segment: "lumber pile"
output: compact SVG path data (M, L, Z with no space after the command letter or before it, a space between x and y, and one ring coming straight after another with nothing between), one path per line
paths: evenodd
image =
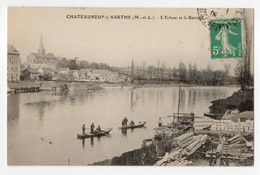
M247 120L244 122L235 122L231 120L222 120L220 121L214 121L212 125L211 126L211 131L235 131L248 132L253 133L254 131L254 121L252 120Z
M158 166L184 166L192 164L192 161L188 161L187 158L189 156L192 154L201 147L205 143L208 138L208 136L206 135L200 135L194 136L194 134L193 132L189 132L173 139L171 145L173 148L174 149L170 152L172 153L166 153L164 157L153 165Z
M189 155L193 154L196 150L200 148L205 143L208 138L208 136L207 135L203 135L201 134L196 136L195 137L193 132L189 132L187 133L175 138L172 143L172 147L176 147L177 146L183 149L183 153Z
M168 164L169 162L178 160L179 159L182 157L182 149L178 148L174 150L169 154L170 153L166 153L164 157L160 160L155 163L154 166L164 166Z
M213 150L207 151L206 156L207 157L212 157L218 159L224 158L238 160L245 160L249 158L253 158L254 155L253 152L247 152L245 148L249 147L249 149L252 145L251 142L247 142L247 141L242 135L238 134L230 138L223 142L221 141L218 145L216 149L217 150ZM218 166L220 166L220 164L215 164ZM221 157L216 156L218 155L221 155Z
M183 166L192 165L193 162L191 161L189 161L185 158L187 157L182 157L184 158L177 159L164 165L161 166Z

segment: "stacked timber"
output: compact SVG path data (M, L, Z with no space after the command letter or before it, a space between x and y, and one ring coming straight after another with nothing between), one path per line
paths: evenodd
M220 121L214 121L212 125L211 126L211 131L232 131L251 132L251 133L254 132L254 121L252 120L247 120L244 122L235 122L231 120L222 120Z
M227 149L233 151L231 150L238 149L243 149L247 147L247 143L246 139L241 135L240 134L236 135L233 137L227 140L227 142L224 146L224 149Z
M183 153L188 154L186 155L190 155L192 154L204 144L208 138L208 136L207 135L203 135L201 134L196 136L195 137L193 132L189 132L187 133L175 138L172 143L172 147L178 146L184 150Z
M171 144L171 145L173 148L171 152L172 153L166 153L164 157L153 165L158 166L184 166L192 164L192 161L188 161L187 158L189 156L192 154L201 147L205 143L208 138L208 136L206 135L200 135L194 136L194 133L192 132L188 132L178 137L174 138Z
M164 157L160 160L155 163L154 166L164 166L168 164L169 162L178 160L179 159L182 157L182 149L178 148L174 150L170 153L166 153Z
M220 141L216 149L217 150L211 150L206 153L206 157L211 157L211 156L217 160L216 163L217 166L220 166L220 159L226 158L228 159L245 160L253 157L254 156L252 151L248 152L245 148L252 148L250 149L253 150L253 145L245 139L242 135L238 134L226 140L224 139L220 140Z

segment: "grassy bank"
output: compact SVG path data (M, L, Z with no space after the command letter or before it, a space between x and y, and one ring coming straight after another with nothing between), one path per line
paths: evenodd
M210 111L210 113L220 114L224 114L228 109L234 110L238 108L239 112L248 111L253 111L254 109L254 89L249 89L244 91L240 90L234 93L229 97L228 97L225 99L220 99L212 101L211 100L212 105L209 107Z

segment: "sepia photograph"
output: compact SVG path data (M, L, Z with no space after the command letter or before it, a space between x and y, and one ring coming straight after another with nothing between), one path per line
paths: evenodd
M7 166L40 166L45 165L58 166L182 166L253 167L255 158L254 145L254 8L121 8L31 7L7 7L7 14L7 102Z

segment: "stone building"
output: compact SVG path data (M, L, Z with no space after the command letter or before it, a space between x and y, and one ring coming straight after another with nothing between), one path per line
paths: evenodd
M42 38L41 36L39 48L37 53L30 53L27 57L25 64L26 67L30 66L32 68L37 69L41 67L43 68L47 68L56 69L57 67L57 62L58 60L56 56L52 53L45 53L45 51Z
M10 81L20 81L20 67L21 63L19 55L20 55L18 51L11 45L8 44L8 48L7 61L7 80Z

